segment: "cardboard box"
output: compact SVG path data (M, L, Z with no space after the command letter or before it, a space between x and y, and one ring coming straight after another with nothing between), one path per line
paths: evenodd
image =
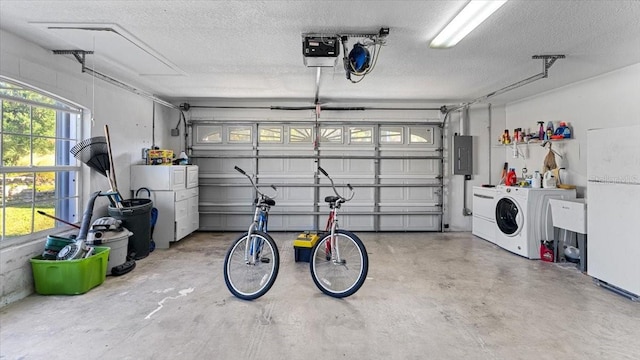
M173 150L164 150L160 149L156 150L152 149L148 150L147 159L147 165L171 165L173 160Z

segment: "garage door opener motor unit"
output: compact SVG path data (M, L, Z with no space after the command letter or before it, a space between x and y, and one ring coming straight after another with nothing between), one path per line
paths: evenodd
M303 58L305 66L310 67L333 67L336 65L337 59L340 53L339 39L335 36L312 36L303 36Z

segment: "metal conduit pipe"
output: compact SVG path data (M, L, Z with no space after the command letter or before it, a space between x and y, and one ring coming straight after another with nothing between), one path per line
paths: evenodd
M316 81L315 85L316 85L315 91L314 104L319 104L319 92L321 73L321 67L317 67L316 77Z
M308 120L273 120L265 119L267 120L257 119L234 119L234 124L239 125L252 125L256 122L260 122L260 124L271 124L269 123L278 124L308 124ZM356 125L361 125L367 121L355 120L351 120L347 121L343 120L322 120L321 123L324 124ZM224 120L206 119L191 119L188 124L193 125L194 123L201 124L223 124L229 122ZM442 127L442 122L429 121L421 122L413 120L411 121L403 121L402 125L420 125L435 126ZM375 120L375 124L389 125L398 124L398 121Z
M442 111L442 107L435 107L431 108L427 107L423 108L389 107L378 107L356 106L322 106L321 111L365 111L369 110L384 111ZM244 110L242 109L251 110L259 109L266 110L280 110L293 111L316 110L316 105L302 106L237 106L215 105L189 105L190 108L215 109L235 109Z
M58 55L73 55L78 62L82 65L82 72L91 74L91 75L104 81L138 95L149 99L156 103L160 104L173 109L179 110L178 106L161 99L154 95L123 82L86 66L86 55L90 55L94 53L93 51L75 50L52 50L53 54Z
M548 69L554 64L557 59L564 59L566 55L533 55L532 59L543 59L543 71L540 73L502 88L483 96L477 98L469 102L458 105L450 106L452 107L443 106L441 111L445 112L454 111L469 106L478 102L485 101L492 97L502 94L533 82L548 77Z
M489 175L488 184L492 184L492 173L491 169L492 163L492 149L491 145L492 141L491 142L492 132L492 105L490 102L488 105L488 140L489 138L488 145L488 163Z
M470 107L466 106L460 110L460 135L466 135L467 131L467 126L466 124L468 120L469 114L469 108ZM467 181L471 178L464 175L463 186L463 207L462 212L463 216L468 216L472 215L472 211L468 209L467 204Z

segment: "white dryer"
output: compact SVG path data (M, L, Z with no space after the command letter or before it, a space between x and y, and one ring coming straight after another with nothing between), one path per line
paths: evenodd
M576 199L576 190L524 188L518 187L498 186L495 210L495 219L496 225L495 244L511 252L530 259L539 259L540 240L548 240L553 238L553 226L548 202L549 198L566 199Z

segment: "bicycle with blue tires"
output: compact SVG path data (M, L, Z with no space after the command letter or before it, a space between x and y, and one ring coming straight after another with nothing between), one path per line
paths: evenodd
M275 205L275 199L277 195L277 189L274 185L269 186L275 191L275 195L269 196L263 193L249 175L236 165L234 169L248 178L256 192L254 203L255 208L253 220L249 227L247 232L234 241L228 250L224 260L224 280L230 292L235 296L244 300L254 300L266 294L275 282L279 268L279 253L276 243L268 233L268 216L270 208Z

